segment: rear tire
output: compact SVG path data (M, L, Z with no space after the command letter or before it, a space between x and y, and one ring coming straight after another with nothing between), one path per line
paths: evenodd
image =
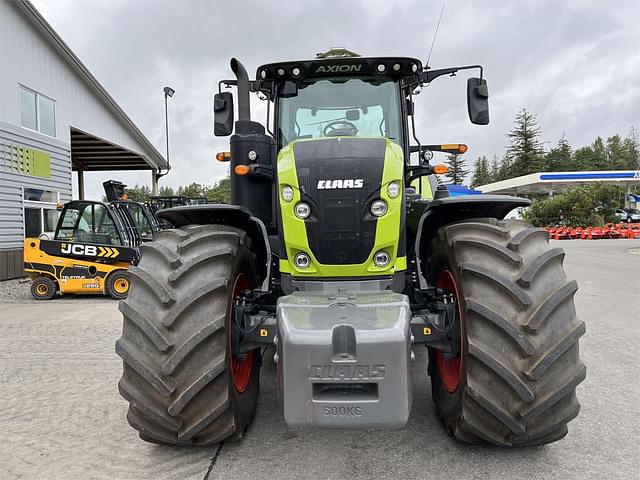
M54 298L56 294L57 290L57 286L53 279L49 277L45 276L41 276L32 282L31 289L31 293L35 300L50 300Z
M144 441L180 445L209 445L228 439L240 439L254 415L258 396L260 360L259 351L252 352L253 361L248 365L230 356L228 344L233 291L240 278L245 278L244 287L249 288L256 285L255 262L249 239L243 231L222 225L206 225L167 230L159 233L154 241L141 246L141 260L137 267L130 267L131 287L128 298L119 305L124 317L122 337L116 342L116 351L123 360L123 374L119 384L119 392L129 403L128 421Z
M117 300L122 300L127 298L130 286L130 281L129 276L125 270L119 270L110 274L107 280L105 288L107 294Z
M459 440L470 443L487 443L503 446L527 446L544 444L559 440L567 434L567 423L577 416L580 407L575 394L576 386L586 377L586 368L579 358L578 340L585 332L585 324L576 317L573 297L577 288L576 281L567 281L563 266L564 251L559 248L549 248L547 232L520 221L499 221L491 219L475 219L456 223L442 228L432 245L433 251L430 267L430 281L435 284L439 279L445 288L457 290L462 324L461 334L462 354L456 371L455 359L449 360L431 349L429 367L437 413L448 432ZM454 280L447 285L442 279L449 275L442 272L450 272Z

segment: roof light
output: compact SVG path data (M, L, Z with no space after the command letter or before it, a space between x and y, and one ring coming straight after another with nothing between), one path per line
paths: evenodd
M280 67L276 70L276 74L281 77L285 75L286 72L285 72L284 68Z
M417 64L413 63L411 65L411 69L413 73L417 72L418 68Z
M267 77L267 72L266 70L262 70L260 73L261 78L264 79Z
M247 156L249 160L249 161L255 161L258 157L258 153L253 150L252 150L248 152Z
M432 173L437 174L446 174L448 171L449 170L447 165L441 164L437 164L432 167Z
M378 64L377 67L377 71L380 73L384 73L386 69L386 66L383 64Z
M398 71L401 69L401 65L399 63L395 63L393 66L393 70L397 72Z
M292 75L295 77L299 77L301 74L301 69L298 67L293 67L292 70Z

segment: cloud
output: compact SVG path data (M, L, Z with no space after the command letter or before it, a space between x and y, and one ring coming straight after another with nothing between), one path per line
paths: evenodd
M176 186L192 182L211 183L227 174L228 166L214 161L215 152L228 149L228 139L215 138L212 133L212 96L220 79L233 77L227 63L232 56L240 58L252 76L259 64L275 61L310 58L332 46L344 46L365 55L405 55L426 59L441 7L441 1L302 1L298 0L213 2L209 1L93 0L33 0L35 5L159 150L165 152L163 87L170 84L177 92L170 102L171 172L160 184ZM538 114L545 140L553 145L564 131L574 147L590 143L598 135L624 134L638 118L640 73L639 64L640 29L635 27L639 7L631 0L616 2L616 8L598 0L517 2L504 0L475 1L448 1L431 61L434 67L482 63L491 94L491 126L472 126L466 117L465 76L438 79L416 98L419 135L423 143L458 141L470 144L469 159L503 153L508 131L518 110L524 107ZM110 176L131 184L150 182L150 173L86 174L89 196L100 197L102 180ZM253 98L253 113L262 122L265 116L264 104Z

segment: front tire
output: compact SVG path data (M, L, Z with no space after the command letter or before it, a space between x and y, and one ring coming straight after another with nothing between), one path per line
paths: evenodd
M54 298L56 294L57 290L57 286L53 279L49 277L45 276L41 276L34 280L31 286L31 293L34 299L39 300L50 300Z
M144 441L181 445L209 445L228 439L240 439L254 415L258 396L260 357L256 350L243 362L230 354L229 341L232 327L233 300L239 292L256 285L255 262L249 239L243 231L222 225L207 225L168 230L159 233L154 241L141 246L141 260L137 267L130 267L131 287L127 300L119 305L124 317L122 337L117 341L116 351L123 360L123 374L119 384L119 392L129 403L128 421Z
M429 367L437 414L449 433L462 441L470 443L487 443L503 446L528 446L550 443L566 436L568 422L577 416L579 409L575 388L586 377L586 368L579 358L578 340L585 332L585 324L576 317L573 297L577 289L576 281L567 281L563 266L564 250L549 247L547 233L521 221L499 221L491 219L473 219L443 227L432 244L433 252L430 268L430 281L456 295L461 321L461 356L449 359L431 349Z

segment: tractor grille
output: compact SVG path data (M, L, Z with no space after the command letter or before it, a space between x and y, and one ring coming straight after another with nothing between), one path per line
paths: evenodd
M370 203L378 198L383 172L386 143L384 139L353 139L337 138L296 143L294 148L297 176L303 199L311 205L312 214L305 222L309 245L315 257L323 264L360 264L366 261L375 243L377 219L369 213ZM349 188L352 184L357 185L358 181L362 182L362 188Z

